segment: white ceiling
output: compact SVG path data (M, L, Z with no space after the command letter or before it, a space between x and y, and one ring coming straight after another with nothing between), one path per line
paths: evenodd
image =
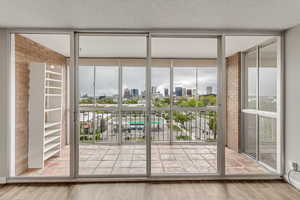
M276 30L289 28L300 23L300 0L88 0L25 0L0 0L0 27L36 27L51 28L51 27L62 28L159 28L224 29L276 29Z
M81 36L79 40L80 42L80 57L146 57L146 41L145 37L129 36L131 37L117 36ZM198 38L152 38L152 57L174 58L217 58L217 43L216 39ZM70 40L68 35L40 34L22 34L22 35L47 47L57 52L66 56L70 56ZM268 36L231 36L226 38L226 57L239 51L243 51L271 38Z
M70 55L70 37L67 35L62 35L64 34L59 35L55 34L22 34L22 36L24 36L46 47L63 55L69 57Z

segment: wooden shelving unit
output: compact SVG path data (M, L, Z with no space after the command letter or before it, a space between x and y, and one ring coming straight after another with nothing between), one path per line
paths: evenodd
M45 63L32 63L30 66L30 78L29 101L29 141L28 164L29 168L43 168L45 161L55 156L59 156L61 151L62 120L63 75L61 66L50 66Z

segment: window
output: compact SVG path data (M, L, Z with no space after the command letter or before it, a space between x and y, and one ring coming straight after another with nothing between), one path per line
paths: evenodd
M257 137L256 133L257 125L256 115L252 114L249 114L245 113L244 116L244 135L245 139L244 150L247 154L254 158L256 158L256 152L257 144L256 146Z
M277 168L277 154L278 156L277 147L276 124L276 119L273 118L260 116L259 119L259 160L275 169Z
M259 76L259 110L272 112L276 112L277 100L277 66L277 47L276 43L272 43L272 44L267 45L260 48L260 55Z
M245 100L246 98L245 107L248 109L256 109L257 99L257 53L256 51L252 51L252 52L247 53L245 57L245 65L246 69L245 70L247 79L245 96L246 94Z
M278 80L277 78L279 66L277 57L279 53L277 49L278 42L274 38L261 44L253 48L245 53L245 81L244 79L245 89L244 93L245 97L245 103L243 113L244 118L243 122L244 132L243 148L244 152L265 164L267 166L276 171L280 170L277 163L278 159L277 159L281 152L277 150L280 149L280 143L278 139L279 135L279 130L277 130L277 115L278 117L277 104L278 100L277 91Z

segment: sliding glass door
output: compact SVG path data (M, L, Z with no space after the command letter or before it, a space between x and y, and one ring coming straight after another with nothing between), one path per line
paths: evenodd
M244 109L242 110L243 116L243 129L244 133L243 138L243 151L250 156L254 158L273 171L280 172L281 167L280 162L281 158L281 146L280 123L278 120L280 116L280 106L279 102L280 96L280 58L280 51L278 51L279 39L273 39L251 49L244 53L245 67L245 74L243 82L245 86L244 89Z
M146 169L145 124L146 116L145 110L146 100L146 84L145 80L146 72L145 62L146 52L146 36L127 36L113 35L109 36L97 35L79 35L79 65L78 69L79 83L79 103L78 107L80 111L79 121L78 149L79 175L119 176L130 175L146 175Z
M77 147L78 176L117 177L123 176L179 175L184 176L188 174L202 175L207 174L216 174L220 171L218 150L218 139L222 133L217 123L218 111L217 103L218 99L218 41L216 37L205 38L155 37L151 39L145 35L117 35L79 34L78 39L79 43L78 68L78 107L79 113L78 120Z
M217 38L203 38L153 37L152 42L151 88L151 109L152 113L151 118L151 169L152 175L193 175L213 174L217 173L217 150L217 140L218 136L217 131L217 69Z

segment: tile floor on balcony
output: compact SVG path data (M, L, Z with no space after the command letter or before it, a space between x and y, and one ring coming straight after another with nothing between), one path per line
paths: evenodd
M80 145L79 171L80 175L101 175L120 174L124 175L129 174L145 174L146 170L146 162L145 145L124 145L120 146L116 145L112 146L106 145ZM152 155L152 167L151 169L153 174L166 174L211 173L216 173L216 146L210 145L152 145L151 151ZM226 174L265 174L270 173L268 170L249 157L226 148ZM29 170L22 175L28 176L64 176L69 175L69 147L65 147L60 157L50 159L46 163L44 169Z

